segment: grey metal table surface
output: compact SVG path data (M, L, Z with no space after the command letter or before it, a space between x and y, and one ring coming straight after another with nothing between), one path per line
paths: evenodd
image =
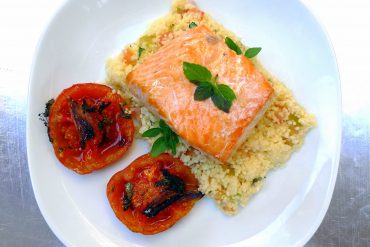
M342 80L343 98L343 135L342 148L339 171L335 189L330 207L322 224L307 246L370 246L370 101L369 92L370 86L369 77L366 73L369 67L370 50L368 46L370 42L370 36L367 32L370 22L366 9L370 7L366 0L346 1L335 1L336 5L332 8L334 1L323 2L316 0L311 0L309 5L319 14L326 25L332 38L338 57ZM0 48L0 207L0 246L63 246L50 230L40 213L34 197L29 175L26 154L26 134L25 130L26 118L28 77L32 54L37 40L41 30L47 20L60 1L37 0L33 1L16 0L0 2L0 29L3 33Z

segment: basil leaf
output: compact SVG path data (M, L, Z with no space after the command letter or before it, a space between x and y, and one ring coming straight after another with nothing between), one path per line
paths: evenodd
M161 129L159 128L154 128L150 129L146 131L142 134L142 137L154 137L160 134L161 133Z
M194 100L199 101L203 101L211 97L212 101L218 108L227 113L228 114L233 101L236 99L236 95L230 87L226 85L217 83L218 77L212 78L211 72L206 68L200 65L190 63L186 62L183 62L183 70L185 75L187 79L198 86L194 93ZM235 45L235 47L241 52L240 48L229 38L227 37L224 42L228 42L231 46Z
M189 25L189 27L190 29L198 26L195 22L191 22Z
M236 52L238 55L242 54L242 52L240 48L231 38L227 37L226 36L225 41L226 45L232 50Z
M154 142L152 147L151 150L151 155L152 157L156 157L162 153L167 150L168 146L167 148L166 142L164 137L160 137Z
M202 101L207 99L212 96L213 92L213 88L211 84L212 83L206 82L201 82L196 89L194 95L194 100L198 101Z
M221 110L227 113L229 113L230 108L232 104L231 102L224 98L222 94L218 92L213 95L212 96L211 98L214 104Z
M193 83L197 85L198 85L200 81L207 81L211 80L212 76L211 72L206 68L200 65L186 62L183 62L183 71L187 79Z
M142 52L146 51L145 50L144 48L140 47L139 46L138 53L138 58L140 58L142 54Z
M224 98L231 102L236 99L236 96L232 89L228 86L224 84L219 84L218 87L219 92L221 93Z
M257 47L253 47L255 48L250 48L245 52L244 56L248 58L252 58L258 55L262 49L263 48Z

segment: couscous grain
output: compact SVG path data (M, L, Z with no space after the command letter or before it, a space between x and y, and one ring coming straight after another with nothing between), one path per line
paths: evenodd
M220 164L187 144L185 140L180 139L176 155L186 164L190 166L200 184L200 190L208 196L214 199L219 207L227 214L236 214L240 205L245 206L251 196L260 190L268 171L283 164L290 158L291 154L301 146L307 133L315 124L314 115L308 114L305 110L294 98L291 92L277 79L264 69L257 59L253 57L252 61L273 86L275 92L275 96L270 106L247 140L240 147L230 160L229 164ZM184 30L188 29L191 23L206 25L212 30L223 40L228 36L232 38L241 47L245 50L246 48L235 35L216 22L209 16L200 10L193 4L185 0L176 0L173 4L171 11L168 15L154 22L142 37L136 42L127 46L117 57L111 58L107 61L106 70L107 75L106 82L115 87L123 97L130 99L133 107L140 109L140 116L137 124L139 134L158 125L159 120L130 93L125 83L127 74L135 68L136 64L140 64L146 57L156 52L161 46L175 37ZM138 54L139 48L141 52L140 58Z

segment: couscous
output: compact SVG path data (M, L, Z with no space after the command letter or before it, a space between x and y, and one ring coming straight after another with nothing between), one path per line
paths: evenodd
M240 206L245 206L251 196L260 190L267 175L268 171L285 163L294 151L301 146L308 131L315 126L314 116L306 112L304 108L295 100L290 90L285 87L283 83L266 71L256 58L252 58L251 61L270 83L274 91L274 96L266 112L251 133L246 141L242 143L238 149L228 161L222 164L189 145L186 141L180 138L175 156L180 158L186 165L190 166L193 173L199 182L199 190L209 197L213 198L219 207L227 214L236 214ZM127 75L143 62L147 56L155 53L158 49L178 36L184 31L194 26L204 25L214 32L222 40L229 36L245 51L247 47L240 42L237 36L224 28L205 13L198 9L194 4L184 0L176 0L173 4L171 11L168 15L154 22L142 37L134 43L127 46L118 56L108 59L106 66L107 77L106 82L114 87L121 95L130 100L132 107L140 114L137 122L138 138L146 131L159 125L159 118L156 116L135 97L129 91L127 85ZM154 142L152 138L146 138L150 142Z

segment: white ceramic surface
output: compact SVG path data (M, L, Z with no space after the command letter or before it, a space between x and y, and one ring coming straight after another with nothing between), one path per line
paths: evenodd
M228 28L235 32L247 45L264 47L259 58L273 74L285 82L300 102L317 117L318 127L310 132L302 149L293 156L286 166L269 173L264 187L237 216L229 217L222 214L215 206L212 200L205 198L198 203L188 216L164 233L153 236L144 236L132 233L116 219L105 196L106 183L113 174L122 169L138 156L148 151L148 147L144 142L136 141L128 154L114 165L89 175L78 175L59 164L48 141L45 128L36 115L43 111L44 103L55 96L63 89L77 82L99 81L104 79L105 60L110 56L117 54L125 44L135 41L144 31L149 22L167 13L171 1L127 0L70 0L65 3L51 21L41 40L36 54L30 83L27 128L27 142L29 166L34 192L43 216L56 235L68 246L226 246L299 246L304 244L314 233L323 219L331 198L337 173L341 134L341 114L340 83L334 54L327 37L317 21L299 1L291 0L228 1L218 0L197 0L199 6Z

